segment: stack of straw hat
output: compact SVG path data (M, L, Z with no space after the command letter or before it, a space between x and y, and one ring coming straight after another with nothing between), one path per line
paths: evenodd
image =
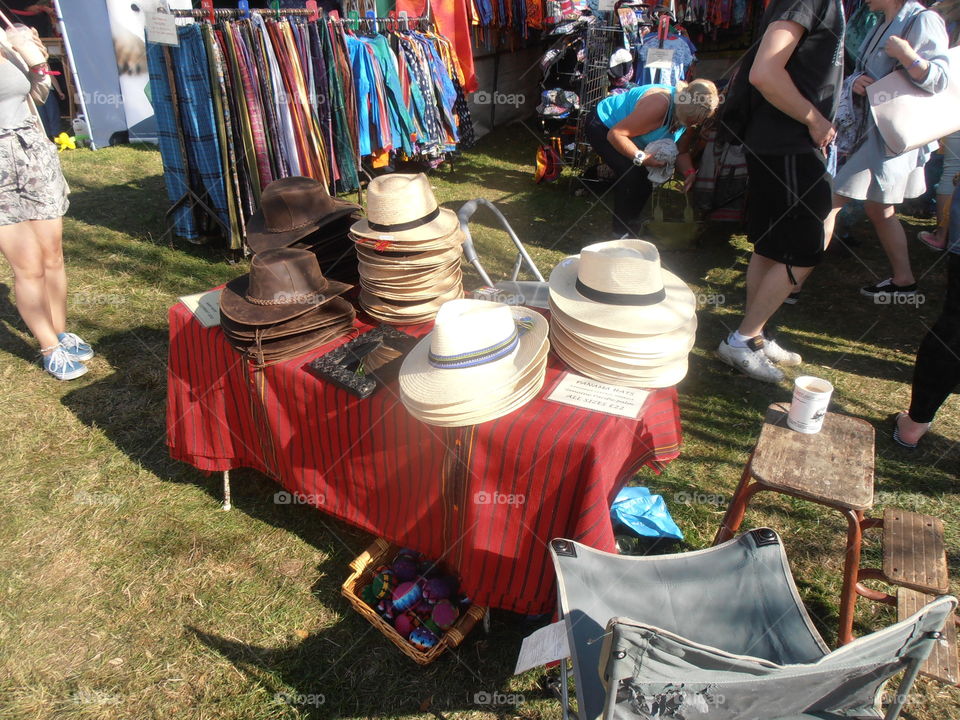
M375 178L368 186L367 218L355 222L350 230L357 249L361 290L360 305L371 317L389 324L414 324L432 320L443 302L463 297L462 277L460 266L462 236L456 214L438 205L426 176L422 174L392 174Z
M318 180L304 177L288 177L271 182L262 192L259 209L251 216L247 226L247 244L254 253L285 247L295 247L309 250L314 253L326 277L353 284L358 280L355 246L349 235L350 226L361 216L361 206L330 196Z
M482 300L460 299L446 302L437 313L434 329L415 346L405 358L399 372L400 399L413 416L430 425L457 427L479 424L508 414L518 409L534 398L544 384L549 346L547 320L536 311Z
M298 248L266 249L253 256L250 273L228 282L220 298L221 328L229 342L257 365L264 366L295 357L347 334L353 327L355 311L349 302L339 296L352 286L325 278L313 252Z
M659 388L673 386L686 376L688 365L688 355L694 344L696 327L696 299L689 287L675 275L661 267L659 252L654 244L641 240L624 239L594 244L583 248L580 255L566 258L553 271L549 279L551 344L557 355L576 372L603 382L630 387Z

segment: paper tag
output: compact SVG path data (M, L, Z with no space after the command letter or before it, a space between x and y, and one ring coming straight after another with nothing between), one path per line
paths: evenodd
M168 12L158 12L145 12L145 24L146 38L148 42L167 45L179 46L176 23L174 16Z
M648 390L611 385L570 373L567 373L549 395L547 400L598 412L634 419L638 418L649 392Z
M570 654L565 621L561 620L539 629L527 637L523 639L514 674L519 674L533 668L568 658Z
M670 49L650 48L647 52L645 67L655 69L663 69L668 70L673 67L673 60L674 50Z
M180 297L179 299L205 328L220 326L220 316L219 309L222 290L221 289Z
M599 0L599 10L602 12L608 12L613 10L615 6L615 0Z

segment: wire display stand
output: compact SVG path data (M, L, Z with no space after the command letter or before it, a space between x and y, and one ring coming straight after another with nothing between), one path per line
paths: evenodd
M584 47L585 57L579 95L580 103L580 111L577 121L574 152L572 165L575 170L582 172L593 152L585 136L587 118L592 109L607 96L610 82L609 77L609 69L610 58L617 44L622 44L623 30L618 26L593 26L588 28Z

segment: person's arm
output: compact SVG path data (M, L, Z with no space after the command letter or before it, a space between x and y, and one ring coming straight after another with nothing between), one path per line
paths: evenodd
M805 31L804 26L792 21L782 20L771 23L765 32L749 74L749 82L777 109L806 126L815 146L824 149L832 140L836 133L832 123L821 114L814 105L799 92L786 69L786 65Z
M945 89L948 83L948 71L949 61L947 54L949 42L943 20L934 13L923 11L917 19L910 33L912 37L908 39L895 35L888 38L885 48L887 55L898 61L906 71L916 86L930 93L936 93Z
M667 92L649 91L636 103L632 112L608 131L607 139L618 152L627 157L633 159L642 148L638 148L631 138L645 134L663 126L665 117L670 103L670 97ZM647 155L643 160L642 165L650 167L662 167L663 163Z
M689 128L681 137L678 142L678 154L676 163L676 167L683 177L684 183L684 192L688 192L692 187L696 178L696 170L693 164L690 150L693 143L693 132Z

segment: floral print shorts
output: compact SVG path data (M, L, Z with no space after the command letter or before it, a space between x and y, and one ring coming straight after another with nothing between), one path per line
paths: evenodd
M69 189L62 173L56 145L46 137L37 120L30 119L18 128L0 129L0 225L9 225L31 220L42 220L59 218L65 214L69 205L68 197Z

